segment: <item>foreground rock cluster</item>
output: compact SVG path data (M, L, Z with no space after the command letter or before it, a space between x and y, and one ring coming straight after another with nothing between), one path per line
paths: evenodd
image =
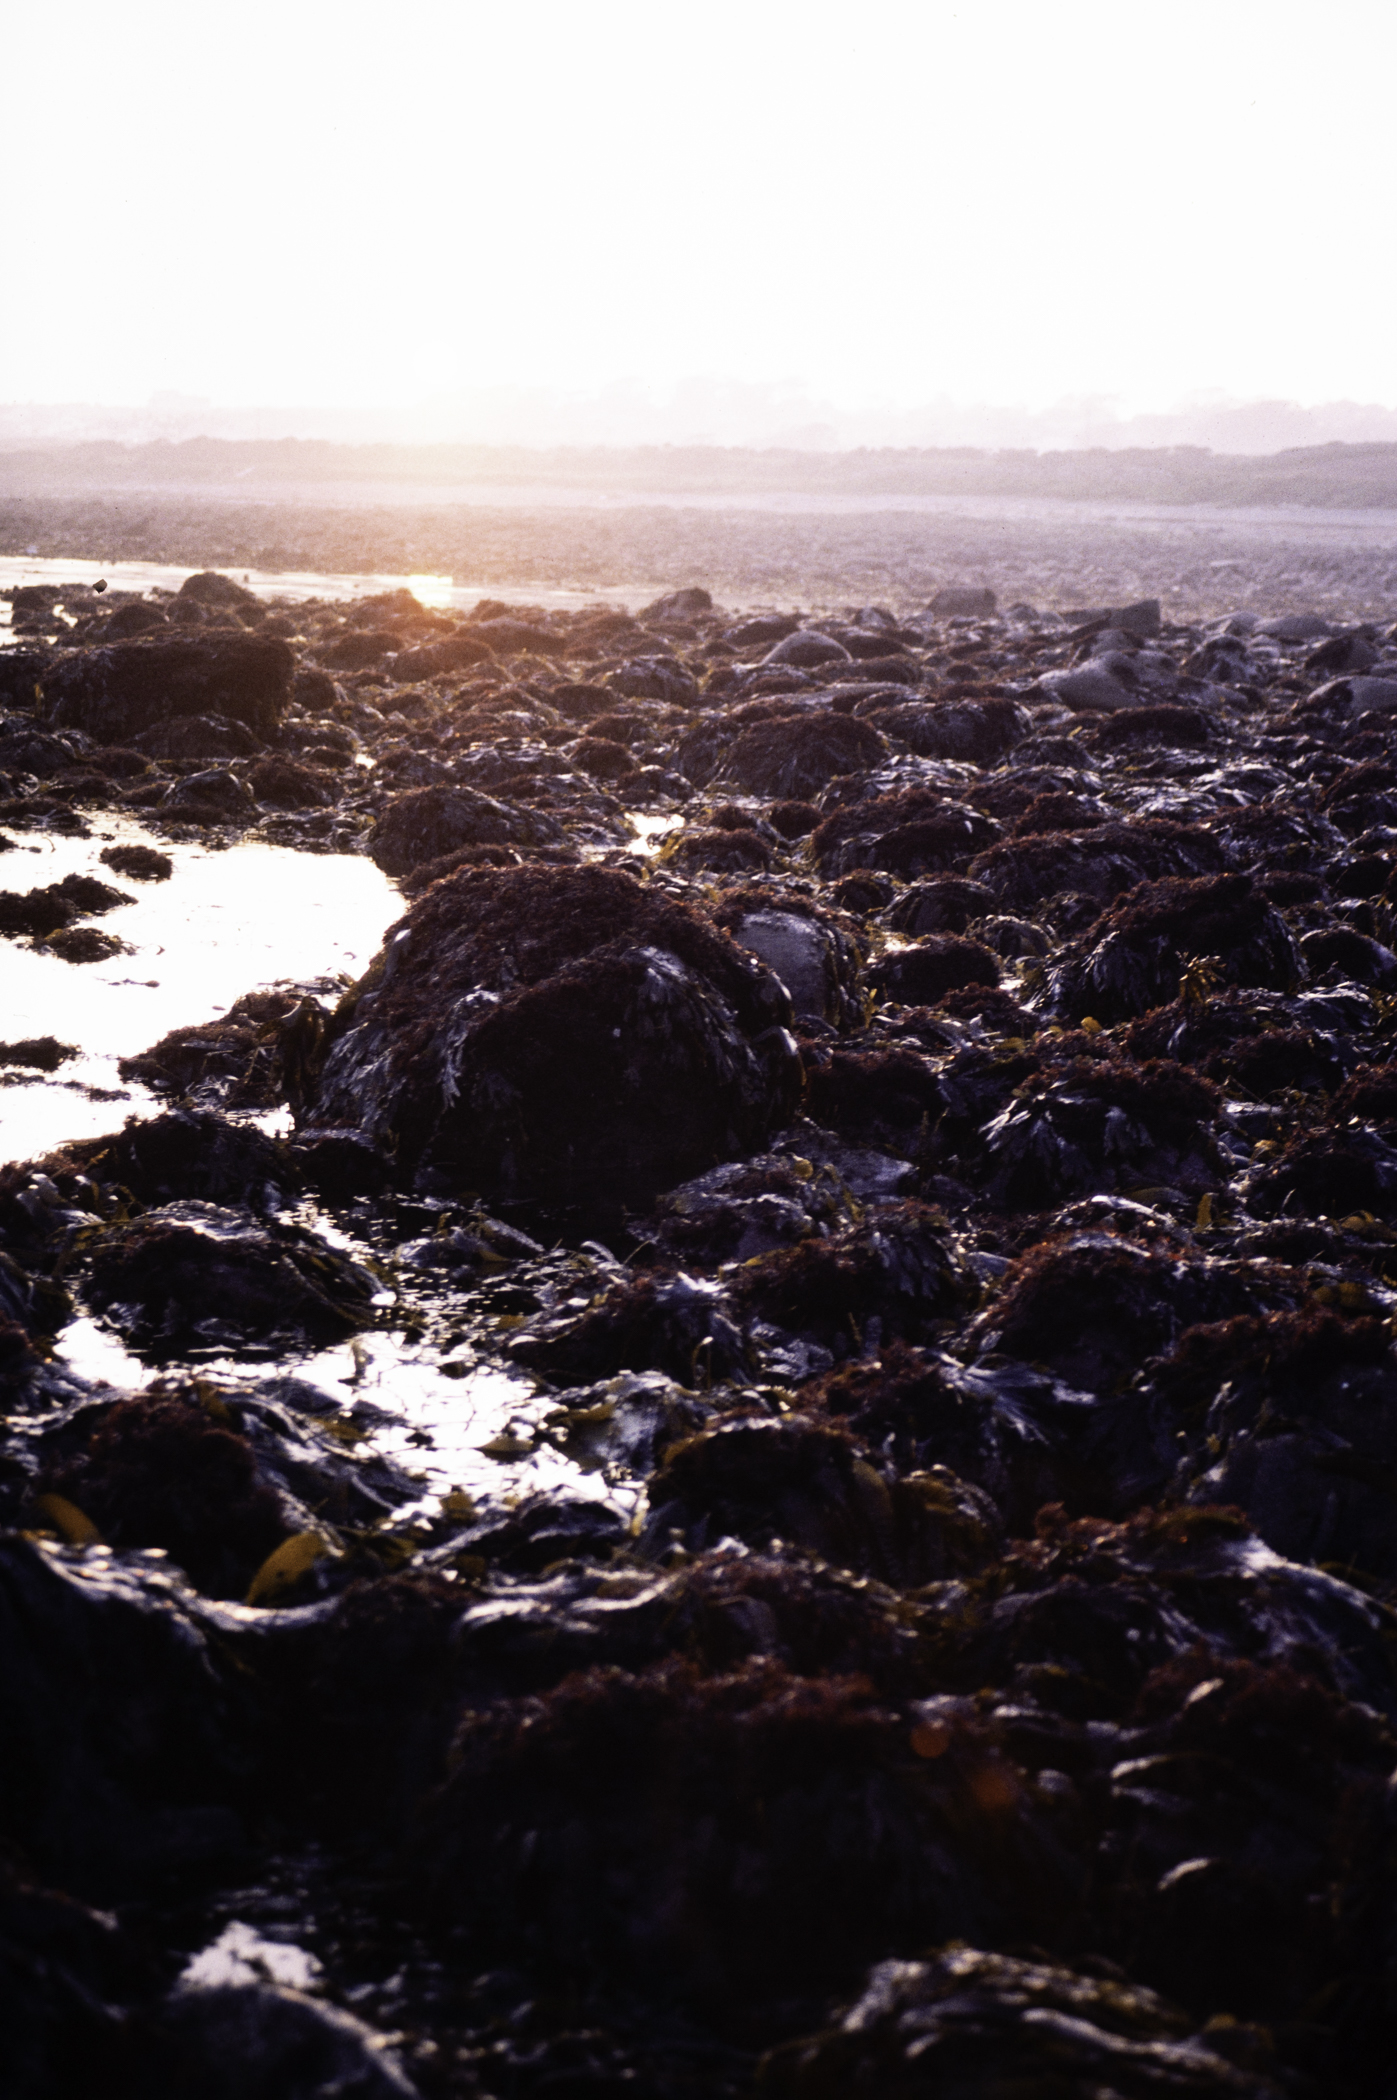
M361 847L401 884L404 908L369 972L336 1003L301 986L260 987L131 1063L169 1102L157 1117L0 1171L0 1684L0 2063L16 2092L701 2096L1376 2096L1389 2091L1397 1973L1397 1525L1397 1076L1397 636L1302 615L1168 628L1153 603L1049 613L952 592L919 609L724 616L696 589L627 613L430 615L408 597L272 609L212 574L164 602L30 595L1 670L0 825L70 827L125 808L157 828ZM299 1375L312 1350L389 1334L459 1377L506 1371L531 1398L486 1450L557 1454L554 1492L434 1496L375 1438L376 1412ZM92 1315L155 1373L137 1392L89 1385L63 1365L63 1330ZM61 887L4 898L6 938L50 943L111 905ZM280 1105L294 1133L269 1138L250 1113Z

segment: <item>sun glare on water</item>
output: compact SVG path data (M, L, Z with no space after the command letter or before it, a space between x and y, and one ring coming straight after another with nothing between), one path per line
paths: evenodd
M455 579L451 575L411 574L407 578L407 586L422 605L428 608L445 608L451 605Z

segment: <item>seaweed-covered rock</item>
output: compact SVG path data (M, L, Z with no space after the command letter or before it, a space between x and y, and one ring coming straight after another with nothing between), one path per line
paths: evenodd
M1202 999L1195 997L1171 1001L1120 1030L1122 1046L1142 1062L1163 1056L1192 1067L1218 1085L1238 1085L1261 1097L1282 1090L1326 1091L1338 1086L1357 1061L1358 1051L1350 1040L1329 1028L1314 1025L1303 1003L1227 988Z
M230 1108L269 1107L279 1104L285 1087L294 1093L296 1073L308 1050L315 1058L325 1017L317 999L302 986L281 984L254 990L237 999L226 1013L209 1022L173 1030L147 1050L118 1062L121 1077L140 1080L158 1093L188 1094Z
M169 856L145 845L124 843L104 848L98 858L120 875L142 881L166 881L173 875L173 863Z
M1387 946L1350 926L1323 927L1301 937L1298 944L1306 966L1316 978L1331 970L1335 976L1379 989L1390 994L1397 984L1397 956Z
M1244 1508L1260 1536L1289 1559L1326 1562L1389 1578L1397 1571L1397 1551L1391 1527L1392 1482L1397 1478L1397 1368L1384 1327L1373 1317L1344 1317L1314 1305L1300 1312L1247 1317L1187 1331L1157 1376L1171 1403L1194 1427L1194 1450L1184 1468L1190 1501L1225 1502Z
M892 931L911 937L942 933L963 934L971 921L993 913L997 897L987 886L960 877L946 876L910 884L895 897L886 914L886 923Z
M942 1113L946 1102L937 1074L929 1060L916 1047L833 1047L826 1043L806 1043L803 1047L807 1073L806 1109L813 1122L850 1138L878 1144L913 1155Z
M1319 2001L1345 1978L1340 2047L1327 2069L1341 2081L1340 2061L1372 2053L1382 2016L1374 1988L1381 1957L1365 1943L1387 1870L1381 1829L1393 1744L1391 1731L1371 1710L1345 1700L1313 1674L1286 1662L1194 1652L1153 1671L1117 1736L1101 1858L1112 1888L1115 1929L1144 1981L1173 1993L1195 2016L1266 2023L1275 2039L1294 2045L1296 2007Z
M267 807L288 810L322 807L336 800L333 784L320 769L279 756L272 756L257 760L248 770L246 784L258 802Z
M1021 1083L1011 1100L981 1132L990 1191L1004 1205L1042 1208L1076 1195L1161 1183L1197 1193L1218 1187L1227 1174L1211 1130L1218 1112L1218 1096L1210 1082L1165 1059L1138 1066L1124 1059L1095 1057L1043 1068Z
M784 1026L791 1009L780 981L689 907L662 899L619 870L526 867L467 871L439 883L414 904L346 1014L322 1078L313 1124L357 1127L396 1147L401 1169L440 1174L494 1196L545 1197L598 1205L650 1201L662 1187L757 1146L789 1113L799 1081L799 1062Z
M1208 1656L1286 1667L1392 1720L1397 1719L1397 1677L1383 1631L1387 1618L1380 1606L1330 1573L1285 1561L1257 1538L1241 1511L1203 1507L1141 1510L1119 1525L1086 1518L1068 1522L1060 1509L1040 1511L1034 1540L1011 1543L992 1580L966 1598L962 1615L947 1627L939 1658L945 1683L972 1690L987 1684L1011 1685L1049 1710L1077 1720L1127 1718L1155 1670Z
M80 1453L46 1466L37 1483L40 1493L60 1495L93 1522L109 1545L164 1548L199 1588L213 1596L241 1598L257 1568L289 1532L279 1499L258 1473L251 1444L214 1410L180 1397L142 1394L118 1403L105 1415Z
M914 875L964 869L969 860L988 846L1000 828L981 812L929 788L914 788L847 803L826 816L812 837L812 850L823 875L828 879L861 867L884 870L909 878Z
M685 831L666 854L676 867L690 873L703 870L733 874L761 873L770 865L773 850L755 831L717 826Z
M222 713L177 714L131 736L132 749L147 759L176 762L230 760L249 757L260 749L261 740L246 724Z
M458 631L436 641L399 649L393 667L394 679L403 682L411 682L461 671L493 660L493 650L477 633Z
M893 1340L874 1358L846 1364L801 1388L801 1402L813 1414L843 1424L882 1460L907 1474L945 1467L990 1498L1006 1527L1016 1535L1029 1531L1040 1507L1064 1499L1070 1476L1057 1437L1059 1415L1083 1412L1081 1395L1063 1395L1046 1376L966 1368L952 1358Z
M341 1339L370 1321L377 1281L368 1271L301 1227L257 1223L249 1215L204 1202L186 1200L151 1210L130 1224L109 1227L91 1249L85 1288L90 1304L138 1346L158 1353L245 1347L251 1342Z
M6 1837L63 1886L100 1901L228 1864L245 1840L240 1810L255 1764L258 1736L246 1686L222 1666L216 1626L158 1559L65 1548L12 1535L0 1539L0 1709L0 1798Z
M837 775L864 771L877 765L888 749L883 738L875 728L847 716L826 711L793 715L770 722L754 723L742 730L723 759L721 777L752 793L795 801L816 793Z
M221 715L243 724L265 743L273 737L290 697L295 661L288 643L277 637L221 631L216 634L163 635L63 653L43 673L40 701L46 718L56 726L81 728L107 744L118 744L175 716Z
M225 823L251 820L256 811L252 790L235 774L223 768L212 768L183 778L173 783L161 800L161 808L189 822Z
M612 693L634 699L650 699L676 706L689 706L698 698L698 684L693 675L672 658L657 655L626 663L608 674L606 682Z
M1397 1153L1374 1129L1350 1124L1335 1130L1302 1130L1277 1151L1268 1142L1258 1149L1243 1185L1248 1208L1264 1217L1283 1211L1314 1217L1344 1218L1362 1213L1390 1216L1397 1205Z
M778 1421L744 1418L723 1420L670 1446L649 1484L650 1515L641 1545L657 1552L677 1539L692 1553L728 1537L760 1549L782 1539L836 1566L908 1587L975 1571L991 1559L1000 1542L1000 1515L989 1497L941 1466L888 1479L841 1424L803 1416Z
M48 778L74 766L78 759L78 740L47 732L28 722L10 720L0 730L0 767L8 772L29 773L40 779Z
M764 1325L792 1334L810 1337L838 1357L875 1347L880 1336L922 1339L978 1296L978 1289L958 1255L944 1217L924 1204L905 1200L872 1208L861 1222L829 1237L814 1237L744 1264L731 1279L732 1300Z
M1090 741L1094 749L1108 751L1139 743L1154 743L1182 749L1204 747L1213 742L1217 734L1216 725L1208 713L1200 707L1165 702L1131 708L1106 716L1089 730Z
M721 2021L736 2023L745 2007L810 1996L854 1978L871 1945L937 1940L955 1934L1045 1930L1073 1883L1032 1798L971 1722L956 1717L936 1739L941 1755L917 1753L918 1713L877 1702L858 1678L800 1679L767 1659L709 1678L673 1660L644 1671L596 1670L571 1678L545 1696L500 1704L465 1717L454 1744L452 1777L435 1801L416 1856L438 1913L457 1922L471 1943L531 1949L556 1972L659 1980Z
M1250 876L1235 874L1191 880L1167 879L1141 886L1068 947L1047 972L1053 1007L1060 1016L1077 1021L1090 1015L1105 1024L1140 1015L1175 998L1189 963L1200 958L1212 965L1212 979L1222 984L1287 990L1298 980L1303 966L1293 938L1281 915L1257 892Z
M582 1312L568 1311L536 1320L510 1343L510 1356L557 1383L570 1384L611 1376L622 1371L662 1371L691 1387L703 1387L745 1369L746 1347L717 1284L683 1275L648 1274L618 1282Z
M556 842L562 836L556 822L542 813L510 806L467 786L427 786L396 795L374 825L366 842L369 855L388 875L399 876L464 847L483 844L532 846Z
M0 935L48 940L56 933L70 928L79 917L106 912L134 900L127 894L92 877L70 874L59 882L22 893L0 892Z
M1033 1363L1044 1363L1075 1385L1097 1393L1129 1377L1145 1358L1164 1352L1186 1328L1231 1309L1227 1299L1239 1289L1203 1262L1189 1262L1108 1233L1088 1232L1048 1241L1028 1251L1006 1274L999 1294L980 1319L986 1346Z
M1064 2100L1232 2100L1279 2100L1285 2086L1270 2076L1270 2053L1262 2036L1203 2033L1181 2010L1141 1986L1083 1970L957 1945L925 1960L886 1960L871 1971L864 1993L835 2028L780 2047L763 2061L758 2089L762 2100L846 2100L875 2093L882 2100L979 2100L1022 2094ZM1255 2063L1230 2059L1239 2044Z
M1094 824L1085 830L1014 837L989 847L970 864L969 874L989 887L1010 909L1029 910L1061 892L1082 893L1105 905L1143 881L1172 877L1189 878L1224 872L1228 864L1225 848L1209 832L1153 817L1121 823Z
M131 1117L119 1134L98 1140L78 1141L70 1151L97 1180L122 1186L144 1206L188 1198L261 1209L280 1190L295 1184L296 1170L283 1147L252 1125L236 1123L207 1110L179 1109L143 1120Z
M954 934L932 934L907 947L886 953L865 972L871 986L885 997L913 1005L933 1005L949 992L971 985L998 986L1000 967L992 951L979 941Z
M840 1175L818 1171L812 1161L800 1155L768 1154L717 1167L663 1194L646 1224L642 1255L656 1262L715 1263L744 1261L846 1221L846 1198Z
M1026 735L1030 724L1026 712L1008 697L986 697L959 701L947 700L931 703L910 700L859 711L878 731L901 742L920 756L960 760L989 768Z

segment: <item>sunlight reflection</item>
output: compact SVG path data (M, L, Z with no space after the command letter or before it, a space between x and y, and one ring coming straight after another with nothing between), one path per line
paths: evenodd
M419 574L408 574L407 586L423 606L430 609L445 609L452 605L455 586L453 577L449 575Z
M252 841L220 850L152 837L133 824L116 821L86 840L36 833L17 841L0 862L0 887L21 893L79 873L107 881L132 898L96 922L128 943L132 952L77 966L8 938L0 943L0 1039L15 1041L53 1034L84 1053L47 1078L28 1068L0 1065L0 1160L35 1156L63 1140L116 1128L132 1110L149 1113L157 1104L144 1088L121 1081L116 1060L143 1051L171 1028L208 1021L250 988L282 979L305 980L361 973L402 905L395 887L365 855L313 855ZM172 880L148 886L116 876L97 856L106 841L157 844L176 864Z

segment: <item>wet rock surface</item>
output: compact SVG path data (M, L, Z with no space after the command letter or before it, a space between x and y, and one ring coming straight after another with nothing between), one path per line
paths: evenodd
M430 611L407 592L275 608L211 570L160 600L14 603L24 663L2 686L0 821L22 843L126 814L178 841L249 838L371 855L403 900L364 976L257 987L125 1061L159 1112L0 1170L0 2074L20 2093L545 2095L1237 2095L1381 2100L1394 2046L1397 1488L1397 765L1394 639L1372 620L1172 621L1151 598L1050 614L959 584L888 606L730 614L695 586L643 609ZM0 898L0 939L55 948L128 898L94 875L11 887ZM5 1083L59 1071L75 1050L54 1031L0 1044ZM171 857L125 842L100 857L122 882L170 881Z

